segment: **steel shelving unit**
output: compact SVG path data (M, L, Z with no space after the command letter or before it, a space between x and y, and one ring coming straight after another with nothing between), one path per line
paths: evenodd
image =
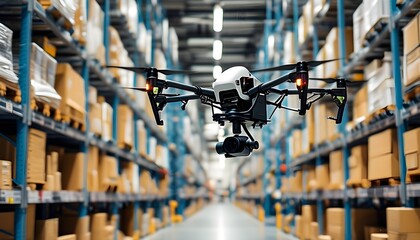
M397 5L394 0L390 4L391 16L387 22L367 40L362 48L351 55L350 59L346 61L346 46L344 32L344 27L352 25L352 16L361 1L328 0L318 14L314 16L313 23L305 41L299 45L297 41L298 37L297 29L299 16L306 1L294 0L289 1L285 10L277 0L273 0L275 22L272 32L280 37L278 53L282 54L283 38L285 31L294 31L297 60L309 60L315 58L319 50L325 43L325 39L331 27L337 27L339 34L339 44L340 68L339 75L351 78L352 74L359 73L362 67L372 60L383 57L385 51L392 51L392 65L395 84L395 93L396 110L383 115L365 124L359 124L350 129L345 128L349 120L347 114L343 117L343 123L337 127L341 136L336 140L321 144L315 144L310 152L292 159L289 147L291 134L294 129L303 129L305 122L304 118L287 116L288 121L280 133L270 137L269 147L276 152L276 158L287 165L287 171L283 173L279 171L276 177L279 182L277 188L281 186L281 176L292 176L294 171L299 170L304 166L318 166L324 164L330 152L339 149L344 150L343 163L344 182L348 179L349 175L348 161L350 148L367 142L368 137L383 130L393 127L397 128L400 158L401 185L395 186L383 186L367 188L349 188L345 186L342 190L322 190L294 193L283 193L280 200L283 206L282 213L286 215L294 212L299 209L301 204L317 205L317 219L320 234L324 233L325 218L324 211L326 207L325 200L332 201L345 209L345 239L352 239L351 232L351 209L357 207L361 203L370 203L375 199L385 199L389 201L398 201L404 206L415 206L414 199L420 198L420 187L418 183L406 184L405 179L405 160L403 148L403 134L408 125L416 126L420 123L419 118L420 101L418 98L407 102L403 102L403 94L407 90L402 84L400 53L402 44L400 40L401 30L419 11L420 0L407 0ZM240 182L240 188L259 178L266 178L265 174ZM265 196L241 196L241 199L255 201ZM276 124L275 117L272 124ZM275 65L284 63L281 61ZM268 5L272 2L267 0ZM350 101L354 100L350 96ZM237 175L241 175L240 170Z
M154 136L159 143L169 148L170 165L178 164L183 156L180 150L168 147L173 143L179 146L185 145L183 141L175 142L173 136L168 137L154 122L127 94L120 86L107 69L102 67L97 60L88 56L85 48L72 38L69 32L62 28L36 0L8 1L0 1L2 15L0 22L9 21L12 30L19 30L19 83L22 94L22 100L20 104L0 96L0 116L2 120L13 122L16 126L16 175L14 180L18 189L0 191L0 205L13 205L15 209L14 239L25 239L26 211L28 204L39 204L64 203L77 203L79 207L79 213L81 217L89 214L89 205L97 203L108 203L108 211L116 216L124 203L134 203L134 212L142 208L155 208L156 216L161 217L161 208L168 204L169 199L177 198L177 195L155 195L125 194L106 192L87 192L86 172L84 182L84 188L81 192L69 191L35 191L27 190L26 174L27 170L28 134L30 126L45 131L48 139L53 139L75 150L87 153L89 146L95 146L107 153L116 157L120 161L132 161L139 165L139 170L145 170L150 171L153 179L158 183L160 177L166 170L161 166L142 157L138 153L138 135L134 134L134 148L132 152L120 149L116 144L118 114L115 110L113 118L113 141L107 142L89 133L89 127L88 114L86 118L86 131L82 132L64 123L56 121L30 108L30 60L32 36L47 34L57 48L57 62L68 62L79 72L85 81L86 101L86 112L89 112L88 95L89 86L97 87L99 95L105 96L107 101L116 109L120 102L128 105L134 113L134 120L143 120L149 136ZM104 37L103 41L106 51L106 60L109 61L109 41L108 26L114 26L120 35L132 61L137 65L145 65L144 55L137 49L135 36L129 32L126 18L117 9L117 0L97 0L104 12ZM149 30L153 31L151 21L161 23L164 11L160 6L153 6L151 1L137 0L139 23L145 22ZM188 199L209 198L206 190L193 196L182 196L182 199ZM201 173L206 173L197 158ZM197 185L204 185L204 181L198 179ZM89 159L86 153L85 163L86 169ZM133 128L137 133L137 124ZM134 75L134 82L138 79ZM153 11L152 17L148 14ZM173 131L168 131L169 136ZM136 229L139 224L134 224ZM88 9L89 1L86 2ZM152 66L154 52L152 56Z

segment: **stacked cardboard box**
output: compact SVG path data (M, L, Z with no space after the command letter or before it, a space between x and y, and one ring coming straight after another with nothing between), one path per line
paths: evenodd
M78 41L81 45L85 45L86 44L87 30L87 12L86 5L87 7L86 1L88 0L75 0L77 3L78 7L76 8L75 15L75 24L74 24L72 37Z
M321 104L315 105L315 110L314 108L315 116L315 125L316 127L314 131L315 132L315 136L314 138L316 143L318 144L334 139L337 134L337 126L334 121L333 121L327 118L331 116L336 116L337 112L337 107L333 104L328 103L326 104Z
M89 96L88 100L89 104L89 117L90 129L89 127L90 132L97 136L101 136L102 132L102 122L101 109L101 105L97 100L97 89L93 87L89 86Z
M4 160L0 160L0 165L1 169L0 174L0 189L3 190L11 190L12 188L12 162L10 161Z
M329 185L330 181L329 178L329 164L324 164L316 166L315 171L316 175L316 179L317 189L326 189Z
M1 78L12 83L17 84L18 82L18 78L13 69L13 54L12 49L13 35L13 31L4 25L0 23L0 36L2 36L2 43L0 46L0 56L2 59L2 65L0 68L0 78Z
M329 33L326 39L326 42L324 46L325 50L325 59L336 59L340 58L339 53L338 32L338 28L333 28ZM330 77L335 78L338 74L338 70L340 69L340 65L339 61L333 61L325 64L325 77ZM353 35L352 28L347 27L345 30L346 52L346 56L348 58L353 51Z
M46 184L43 185L43 190L54 191L61 191L62 187L62 176L61 172L57 171L59 170L58 164L59 166L59 153L54 151L48 154L46 160L46 172L47 176L46 180Z
M319 232L319 224L316 222L311 222L310 227L310 235L309 239L312 240L318 240Z
M377 23L381 21L386 22L388 21L390 9L390 1L388 0L363 0L363 35L361 36L365 36Z
M354 98L353 105L353 122L356 124L361 122L365 120L365 119L368 114L368 92L367 85L366 85L359 89Z
M356 146L351 149L351 155L349 158L349 167L350 171L349 178L349 182L360 182L364 179L367 179L368 166L368 150L367 145L358 145L360 146Z
M292 157L297 157L302 154L302 131L300 130L294 130L292 134L292 140L293 142L292 147L293 151L292 153Z
M304 154L309 153L315 143L315 128L314 121L315 123L314 115L314 111L312 107L311 109L306 112L306 117L305 115L306 121L305 127L302 131L302 153Z
M396 133L395 129L389 129L382 132L376 134L369 137L368 142L368 180L374 180L398 177L400 176L399 171L399 156L397 140Z
M139 152L139 153L142 157L146 157L147 155L147 134L144 122L141 120L139 120L135 123L137 124L137 128L138 134L137 132L139 139L137 148Z
M95 192L99 191L99 151L98 147L90 146L88 152L88 157L87 178L87 190L91 192Z
M304 239L303 236L303 231L302 216L300 215L295 215L295 231L294 235L300 239Z
M296 57L294 48L295 49L294 45L295 41L294 40L294 36L293 32L289 31L288 30L285 34L284 42L284 46L289 46L285 48L284 49L284 58L283 56L284 63L291 63L295 62Z
M406 87L418 81L420 77L420 70L418 66L420 65L420 47L419 49L420 41L420 14L416 14L418 15L412 19L405 27L403 30L404 36L404 83Z
M38 0L44 8L47 8L52 7L58 11L60 15L64 17L65 20L66 18L65 24L66 28L72 28L75 23L75 18L74 20L76 10L79 6L78 7L77 1L71 0Z
M76 215L71 214L67 214L65 215L61 215L59 218L59 232L60 238L64 239L65 236L67 240L68 239L74 236L74 239L81 240L89 240L90 238L90 226L89 228L90 221L90 217L88 216L80 217Z
M81 191L83 188L83 181L85 174L84 162L85 158L85 154L81 152L75 153L65 153L59 157L59 169L61 173L62 179L62 186L63 190L77 191Z
M89 56L95 58L99 61L101 65L105 65L105 48L102 41L98 41L98 39L103 39L103 33L104 13L101 9L100 5L94 0L89 0L89 8L88 6L89 11L87 25L87 44L86 46Z
M364 226L377 224L377 218L376 213L374 209L352 209L351 213L352 215L351 229L352 235L352 239L357 240L364 240ZM345 227L344 222L344 208L328 208L326 212L326 234L330 236L335 240L344 240Z
M343 173L344 169L343 164L343 154L342 150L338 150L330 153L329 158L329 172L330 184L330 188L335 189L339 189L343 188L344 181L344 177Z
M118 8L122 14L126 17L129 31L135 35L137 35L138 14L138 10L136 1L134 0L122 0L118 1Z
M315 168L316 167L310 166L304 166L303 171L304 171L303 175L304 181L302 185L304 186L304 190L305 192L309 192L313 190L317 189L316 173Z
M299 40L299 45L302 45L305 41L308 35L312 30L312 26L314 14L313 7L313 0L309 0L303 7L303 13L299 19L299 32L298 36L299 36L298 42Z
M400 240L402 239L407 240L415 240L420 239L420 208L405 208L393 207L391 208L387 208L386 214L387 222L388 240Z
M136 236L140 236L140 231L134 229L142 229L140 228L135 227L135 219L136 217L140 220L139 216L135 216L137 214L134 210L134 204L130 204L126 206L120 211L120 221L121 225L120 229L124 235L132 237Z
M124 147L122 148L128 147L132 148L133 146L133 130L134 122L133 124L134 119L132 110L131 109L128 105L119 105L118 108L118 132L117 141L119 148Z
M362 47L363 49L363 43L365 38L364 21L363 23L364 17L364 6L363 2L362 2L353 14L353 44L354 52L358 52Z
M139 171L139 167L136 163L132 162L126 162L128 163L124 163L122 173L123 176L124 174L127 178L129 185L127 192L134 193L138 193L140 192L140 188L139 183L140 185Z
M311 223L315 221L316 221L317 212L316 211L316 205L303 205L302 208L302 230L303 228L302 234L302 238L305 239L310 239L312 235L311 234Z
M58 63L55 84L55 88L62 98L60 105L60 111L63 116L64 120L70 122L70 119L75 120L80 124L85 125L85 104L86 102L85 95L84 81L80 74L74 70L70 64L66 63Z
M51 218L53 219L40 220L36 220L35 227L35 239L40 240L45 240L56 239L58 238L59 220L58 218Z
M91 239L103 239L110 240L114 239L114 235L115 227L112 223L112 221L108 221L108 215L105 213L97 213L90 216L91 220L90 224L91 232Z
M106 191L113 190L117 187L118 183L118 180L119 176L117 171L118 167L117 159L114 157L102 153L100 156L99 161L98 169L99 169L98 173L99 179L99 191Z
M27 172L27 179L28 183L44 184L46 177L45 173L46 159L46 133L32 128L29 131L28 149Z
M404 135L404 151L407 169L407 174L410 175L419 175L420 173L420 128L417 128L410 131L405 132ZM407 179L410 180L410 178Z
M101 106L101 128L102 126L101 136L104 141L112 141L113 137L112 135L113 113L113 109L111 105L107 103L103 97L98 97L98 101Z
M0 239L5 240L12 240L15 233L14 228L14 221L15 213L13 212L0 212L0 219L2 219L2 221L0 221L0 229L2 230L0 233ZM34 240L35 234L35 225L36 205L34 204L30 204L27 206L26 213L26 240ZM9 233L13 235L11 237L10 235L5 233Z

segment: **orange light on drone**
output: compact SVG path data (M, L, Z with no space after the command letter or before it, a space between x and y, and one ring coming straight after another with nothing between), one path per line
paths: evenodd
M299 88L303 86L303 82L302 78L297 78L295 82L298 88Z
M146 92L147 91L151 90L150 87L149 83L146 83L145 90L146 88Z

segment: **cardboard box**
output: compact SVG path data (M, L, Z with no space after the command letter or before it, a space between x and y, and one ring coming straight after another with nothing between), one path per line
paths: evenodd
M0 168L1 166L0 175L0 189L3 190L11 190L12 188L12 162L10 161L0 160Z
M94 239L106 239L107 235L105 229L107 225L107 220L108 217L106 213L97 213L90 216L91 220L90 224L91 232L91 238Z
M352 209L351 213L352 215L352 224L351 222L352 230L352 238L355 240L364 239L364 227L368 225L377 225L377 220L376 211L373 209ZM327 229L326 233L332 237L332 239L344 239L344 229L345 231L344 222L344 208L328 208L326 212L326 223Z
M70 234L68 235L60 236L56 239L59 240L76 240L77 238L75 234Z
M404 135L404 151L406 159L406 164L408 172L406 173L411 174L420 174L420 128L417 128L410 131L405 132Z
M42 190L47 191L54 191L55 187L55 183L54 174L48 174L47 177L46 183L42 185Z
M302 208L302 215L301 219L302 223L302 235L303 239L310 239L311 237L311 223L314 221L316 221L317 214L316 209L316 205L303 205Z
M327 37L326 38L326 42L324 46L325 50L325 59L336 59L340 57L339 54L338 32L338 28L332 28ZM346 52L346 57L349 57L352 52L353 54L353 33L352 28L347 27L345 30ZM340 67L339 61L334 61L325 64L325 77L336 77L338 74L338 70Z
M369 160L375 157L376 157L388 154L393 154L395 158L399 159L398 152L398 144L396 134L396 130L394 129L388 129L376 134L369 137L368 142L368 154Z
M363 121L368 114L368 96L367 85L363 87L356 93L353 104L353 121L356 123Z
M403 29L404 39L404 55L408 54L417 47L420 43L420 14L416 14L418 15L412 19Z
M337 187L343 187L344 177L343 173L344 169L343 164L343 154L341 150L337 150L339 151L334 151L330 153L329 158L329 168L330 176L329 174L330 180L330 186Z
M113 139L112 132L113 115L113 111L112 106L105 102L101 102L101 120L102 133L101 135L103 140L106 141L110 141Z
M60 222L59 227L59 234L61 235L65 235L74 234L76 239L85 239L86 234L90 233L89 232L89 223L90 217L88 216L81 217L77 216L67 215L63 215L65 216L60 216L59 221Z
M81 191L83 188L83 179L86 171L84 165L85 155L81 151L77 153L65 153L62 158L60 158L59 168L62 175L62 189L64 190L77 191Z
M354 181L360 181L363 179L367 179L368 159L368 150L367 145L358 145L360 146L356 146L351 149L351 155L349 158L349 166L350 172L349 180Z
M404 233L388 232L388 240L416 240L420 239L420 233Z
M395 178L400 177L399 166L399 162L398 158L393 155L395 154L387 154L376 157L369 158L368 163L368 180L374 180L390 178Z
M363 22L364 24L364 32L363 36L365 37L369 30L373 28L379 21L388 22L389 15L390 11L390 1L388 0L363 0L364 8L364 18Z
M36 205L34 204L29 204L27 207L26 228L26 240L33 240L34 238L35 224L35 217ZM0 229L9 233L13 235L15 234L14 229L14 216L15 216L14 212L0 212L0 219L7 219L7 221L0 221ZM12 236L4 234L3 232L0 232L0 239L5 240L14 239Z
M54 191L61 191L62 189L62 176L61 172L55 172L54 177Z
M420 47L418 47L408 54L404 56L404 82L405 86L408 86L416 82L420 79L420 70L418 66L420 65Z
M353 14L353 44L354 52L358 52L363 46L364 37L364 33L363 16L364 18L363 11L364 13L363 5L363 1L358 7Z
M373 240L387 240L388 238L388 234L384 233L372 233L370 239Z
M295 215L295 236L299 238L303 238L303 234L302 217L299 215Z
M101 115L102 111L101 104L97 103L95 103L89 105L89 114L90 132L91 132L96 135L99 136L102 134L102 120Z
M420 233L420 208L414 208L394 207L390 207L386 209L387 228L388 232L407 233Z
M292 135L293 143L293 152L292 156L295 157L301 155L302 151L302 131L300 130L294 130Z
M45 171L46 165L46 133L32 128L29 131L28 147L27 172L27 179L28 183L45 183L46 177Z
M119 105L118 108L118 138L117 136L118 143L120 147L126 145L133 147L133 125L134 127L133 119L134 121L133 113L129 106L127 105Z
M127 236L133 236L135 232L135 228L134 224L135 220L135 215L134 206L131 204L121 210L120 221L121 225L120 230Z
M319 235L318 238L318 240L332 240L332 237L328 235Z
M40 220L36 220L35 233L35 239L40 240L46 240L57 239L58 237L58 233L59 223L58 218L54 218L52 219Z
M105 191L109 190L110 187L117 187L118 182L118 178L119 176L117 170L118 163L116 158L105 154L102 154L100 158L99 165L99 169L98 173L99 177L99 191Z
M319 235L319 224L316 222L311 222L310 227L310 238L308 239L313 240L317 240Z
M329 164L321 164L323 165L316 166L315 173L316 171L316 176L317 188L319 189L323 189L327 188L330 182L329 171Z
M84 84L84 80L79 73L74 70L70 64L66 63L59 63L57 66L57 71L56 75L55 88L62 99L60 104L60 108L61 112L64 116L70 117L80 122L81 123L85 124L85 105L86 97Z
M58 171L58 160L59 156L58 152L51 152L47 157L46 161L47 163L47 174L53 174Z
M364 229L364 236L365 238L363 239L370 239L372 234L375 233L377 234L382 233L386 233L387 231L386 226L385 228L376 226L365 226Z

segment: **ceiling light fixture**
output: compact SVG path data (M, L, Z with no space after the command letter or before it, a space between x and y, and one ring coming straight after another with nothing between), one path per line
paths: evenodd
M214 7L213 16L213 29L215 32L219 32L222 31L223 25L223 11L222 7L218 4L217 3Z
M216 79L222 74L222 70L221 66L217 65L216 64L213 68L213 78Z
M213 43L213 56L214 60L220 60L222 57L223 44L221 40L215 40Z

